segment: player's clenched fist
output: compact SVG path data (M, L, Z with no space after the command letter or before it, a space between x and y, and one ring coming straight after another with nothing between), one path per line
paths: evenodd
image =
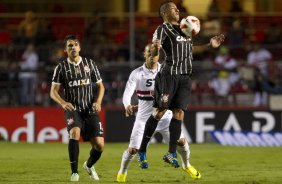
M101 104L97 103L93 103L93 106L92 107L95 112L100 112L101 110Z
M152 44L152 46L150 48L150 55L154 57L158 55L159 53L160 48L161 44L160 45L160 40L158 40L156 39Z
M134 115L132 114L138 110L138 105L128 105L125 110L126 110L126 117L129 117L127 116Z

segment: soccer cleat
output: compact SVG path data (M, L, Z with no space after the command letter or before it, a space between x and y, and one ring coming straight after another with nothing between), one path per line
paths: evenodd
M90 178L94 180L99 180L98 174L97 173L93 165L91 168L88 168L87 165L87 161L85 161L83 167L87 172L88 173Z
M147 169L148 167L148 163L146 157L146 152L138 152L138 157L139 167L143 169Z
M195 169L191 164L188 168L183 168L183 170L187 173L194 179L200 179L201 177L201 176L200 172Z
M122 183L126 182L127 173L123 174L122 173L118 173L116 181L120 183Z
M71 181L79 181L79 174L77 173L72 173L70 180Z
M169 152L163 156L163 160L171 165L176 168L180 167L180 166L177 159L177 154L175 153L169 153Z

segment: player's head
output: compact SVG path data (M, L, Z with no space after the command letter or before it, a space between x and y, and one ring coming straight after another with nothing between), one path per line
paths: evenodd
M147 44L145 47L144 52L144 56L146 63L147 66L152 67L153 67L153 65L157 63L159 59L159 56L156 56L152 59L150 59L151 53L152 44Z
M159 10L159 14L165 22L174 22L174 21L178 22L179 20L179 11L176 5L171 1L167 1L163 2L160 6Z
M73 58L77 57L78 56L79 56L80 49L81 51L80 44L78 38L74 35L67 35L64 40L64 47L66 54L67 52L68 57Z

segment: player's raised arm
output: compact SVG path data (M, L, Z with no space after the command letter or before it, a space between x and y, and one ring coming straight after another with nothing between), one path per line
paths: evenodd
M156 39L153 41L151 48L150 46L150 56L154 57L159 55L159 51L161 47L161 45L160 40Z

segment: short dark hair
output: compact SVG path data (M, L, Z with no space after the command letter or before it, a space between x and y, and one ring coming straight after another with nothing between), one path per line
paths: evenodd
M79 41L78 37L74 35L67 35L66 37L65 35L64 42L64 46L66 46L68 40L75 40Z
M173 3L173 1L171 0L167 0L162 3L161 4L159 9L159 13L160 17L162 17L163 19L162 13L163 13L167 10L169 3Z

